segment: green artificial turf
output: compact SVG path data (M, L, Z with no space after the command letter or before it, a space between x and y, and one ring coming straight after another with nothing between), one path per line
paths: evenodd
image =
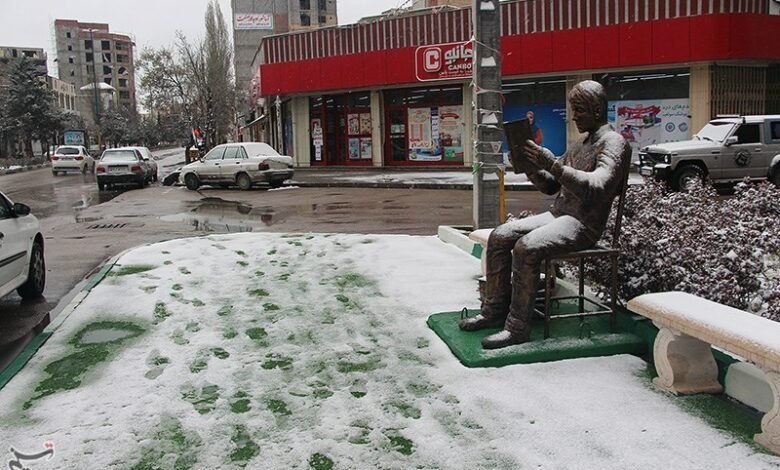
M551 334L549 339L543 339L543 319L534 317L530 342L497 350L484 350L481 345L481 339L500 330L497 328L487 329L475 332L460 331L457 324L463 314L459 311L439 313L430 316L427 323L448 346L455 356L467 367L499 367L507 365L555 361L565 359L623 354L643 355L647 350L647 341L622 326L626 324L626 318L619 318L619 332L610 333L609 316L559 319L551 321ZM555 305L553 313L572 313L577 306L563 302ZM468 311L469 317L478 314L476 310Z

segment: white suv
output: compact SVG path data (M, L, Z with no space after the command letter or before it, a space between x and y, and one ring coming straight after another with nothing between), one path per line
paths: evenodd
M51 158L52 170L54 177L59 173L76 170L85 175L89 171L94 171L95 167L95 161L84 146L68 145L58 146Z
M25 299L38 297L42 295L45 284L46 271L44 257L44 241L37 218L30 214L30 208L24 204L14 203L0 192L0 297L4 296L16 289L19 295Z

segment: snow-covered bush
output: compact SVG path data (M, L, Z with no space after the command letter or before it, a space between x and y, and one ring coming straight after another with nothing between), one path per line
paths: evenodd
M768 183L757 184L739 183L733 197L721 198L711 186L699 186L686 193L668 191L665 185L647 181L645 185L632 186L627 193L620 242L622 253L619 271L620 295L624 300L645 293L677 290L688 292L733 307L754 312L780 322L780 189ZM608 266L604 263L590 263L586 276L594 282L608 279ZM614 209L602 243L611 244L615 213Z

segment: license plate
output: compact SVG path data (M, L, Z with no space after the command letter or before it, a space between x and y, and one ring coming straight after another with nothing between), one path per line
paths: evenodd
M110 167L109 169L109 173L123 173L127 172L127 167Z
M640 170L640 175L645 176L652 176L653 174L653 168L651 167L641 167Z

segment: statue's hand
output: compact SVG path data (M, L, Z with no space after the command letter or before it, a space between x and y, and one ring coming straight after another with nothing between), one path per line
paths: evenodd
M555 159L551 152L547 151L542 147L530 140L526 140L523 150L527 158L539 168L549 171L554 163Z

